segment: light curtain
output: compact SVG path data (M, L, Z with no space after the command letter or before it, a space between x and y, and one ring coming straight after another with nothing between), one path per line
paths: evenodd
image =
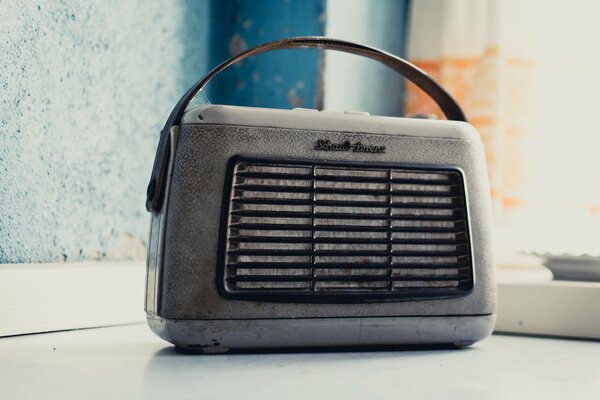
M479 131L485 146L499 243L502 251L569 254L600 253L600 146L597 138L600 134L596 120L597 102L589 93L597 87L600 76L590 67L600 65L600 58L589 38L600 35L600 28L589 15L597 15L600 7L590 2L542 2L531 0L420 0L412 2L409 23L408 58L431 75L453 94L464 108L469 120ZM413 85L407 85L406 113L440 113L432 101Z

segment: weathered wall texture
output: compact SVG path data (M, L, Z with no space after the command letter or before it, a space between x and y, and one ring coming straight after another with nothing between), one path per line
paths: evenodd
M322 96L320 76L322 58L319 50L309 49L274 51L249 58L227 70L211 84L207 94L212 102L233 105L290 109L294 107L316 108L322 106ZM211 11L211 21L220 21L211 27L211 38L210 61L215 65L233 55L265 42L296 36L324 36L326 20L326 0L320 0L213 0Z
M3 0L0 4L0 262L50 262L62 260L143 258L149 218L144 209L144 193L151 166L159 129L184 88L206 71L208 1L176 1L142 0L89 2L84 0L38 1Z
M402 52L406 2L384 2L316 0L138 0L118 1L52 0L46 1L0 0L0 263L72 261L102 259L143 259L149 218L144 208L145 192L160 128L182 92L214 65L232 55L265 41L299 35L323 35L326 23L326 7L332 6L330 34L379 46L394 52ZM379 74L355 65L356 60L328 59L324 101L321 78L324 60L317 50L293 50L258 56L231 68L208 88L208 99L217 103L285 108L330 106L335 108L393 112L399 109L401 86L390 85L389 70ZM382 94L382 88L391 88L392 94Z

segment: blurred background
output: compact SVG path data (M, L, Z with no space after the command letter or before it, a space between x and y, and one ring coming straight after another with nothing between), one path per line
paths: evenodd
M485 145L492 188L500 262L508 264L515 254L600 255L600 129L595 121L600 79L597 75L600 59L593 39L600 34L596 19L600 4L582 0L546 2L531 0L304 0L215 0L45 1L2 0L0 7L0 263L56 262L90 260L142 260L145 256L149 217L144 208L145 193L160 129L174 105L187 88L220 61L258 44L290 36L325 35L375 46L406 58L432 75L461 102L471 123L479 130ZM355 56L314 50L287 50L256 56L230 69L211 84L198 102L281 108L301 107L367 111L377 115L399 116L415 113L441 114L428 98L381 65Z

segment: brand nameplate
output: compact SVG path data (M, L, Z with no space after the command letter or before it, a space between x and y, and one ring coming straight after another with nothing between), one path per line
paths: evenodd
M318 140L315 146L315 150L326 151L347 151L361 153L385 153L386 147L387 146L366 144L359 142L361 141L353 142L348 141L342 142L334 143L329 140Z

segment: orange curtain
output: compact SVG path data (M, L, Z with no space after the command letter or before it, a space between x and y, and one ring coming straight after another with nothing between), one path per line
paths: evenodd
M409 21L408 58L431 75L456 97L463 107L469 120L479 131L485 146L495 212L498 242L512 251L541 253L600 254L600 125L597 121L597 95L600 91L600 56L594 38L600 36L600 25L597 21L600 5L582 0L567 2L545 2L533 0L420 0L412 3ZM435 105L417 87L408 84L405 113L441 114Z

